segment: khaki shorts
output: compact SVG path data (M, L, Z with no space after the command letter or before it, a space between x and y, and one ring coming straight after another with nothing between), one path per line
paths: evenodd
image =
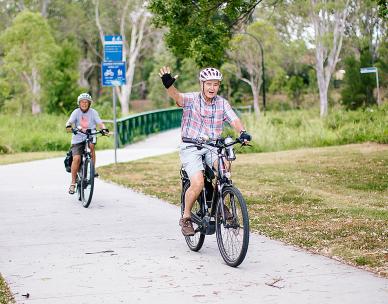
M73 144L71 147L72 154L73 156L76 155L82 155L85 148L85 143L83 142L81 143Z
M202 155L205 155L205 161L208 166L212 169L214 163L217 159L217 149L213 147L209 147L209 149L203 147L200 151L196 147L192 147L193 144L189 143L181 143L180 146L180 153L179 153L181 161L183 168L187 173L190 178L196 173L205 169L203 165L202 159Z

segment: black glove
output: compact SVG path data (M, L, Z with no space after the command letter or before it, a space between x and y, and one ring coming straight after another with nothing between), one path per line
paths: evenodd
M163 84L167 90L173 83L174 83L176 79L172 77L170 73L166 73L161 76L161 77Z
M102 129L101 132L104 136L105 135L109 133L109 129L105 128L106 129Z
M251 141L251 137L252 138L250 134L249 134L244 130L245 131L241 131L239 138L239 141L243 142L246 141Z

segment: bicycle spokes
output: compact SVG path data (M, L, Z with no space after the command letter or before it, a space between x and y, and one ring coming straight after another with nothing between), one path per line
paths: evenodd
M221 203L224 205L224 213L222 213L221 205L218 205L216 217L216 232L218 245L223 258L228 265L235 267L241 263L245 257L247 251L249 239L249 224L248 215L245 202L240 192L234 187L228 187L223 190ZM227 215L229 211L229 217Z
M83 205L86 209L88 207L91 201L93 193L94 185L94 165L92 160L90 159L86 159L82 166L81 178L81 196Z

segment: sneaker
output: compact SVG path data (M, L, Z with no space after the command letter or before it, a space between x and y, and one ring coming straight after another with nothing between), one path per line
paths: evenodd
M192 222L191 218L181 218L179 222L179 224L182 228L181 229L183 235L186 236L193 236L195 233L192 223Z

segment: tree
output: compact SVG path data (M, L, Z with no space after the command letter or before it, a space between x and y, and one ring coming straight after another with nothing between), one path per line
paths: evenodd
M362 51L366 50L370 52L372 63L378 60L378 51L380 44L384 39L384 34L386 31L386 24L378 14L378 7L375 1L371 0L353 0L349 8L350 11L348 21L346 25L345 34L349 44L349 49L355 52L355 55L359 57Z
M388 5L386 1L387 0L377 0L377 1L379 8L379 15L382 19L386 20L387 19L388 11Z
M339 55L341 50L345 26L345 21L348 14L348 6L349 0L340 1L312 0L309 14L314 28L316 59L316 69L320 101L320 114L322 118L328 114L328 91L331 78L339 58Z
M272 51L267 53L271 56L270 61L276 60L276 50L281 44L278 38L275 28L270 24L264 21L258 21L251 24L247 29L247 35L240 34L235 36L232 40L229 55L235 66L225 65L223 69L227 69L229 73L234 73L238 78L246 83L250 86L253 97L253 104L255 113L258 117L260 115L259 98L260 89L262 85L262 54L260 50L261 46L263 48L265 55L270 47Z
M3 68L6 74L7 80L12 85L19 95L23 95L23 99L30 100L32 114L37 114L41 112L42 82L42 76L45 70L49 68L52 62L53 56L57 48L57 46L52 36L46 20L38 13L22 11L14 20L11 26L6 29L0 36L0 41L4 54Z
M305 85L303 81L303 78L297 75L293 75L295 76L291 76L287 82L287 93L289 97L293 102L296 108L300 108L301 102L303 98L302 96Z
M145 8L142 1L136 1L133 4L130 0L126 0L123 4L123 8L120 10L121 14L118 19L119 23L119 32L123 40L123 56L126 60L126 84L121 87L114 87L120 102L122 114L127 115L129 112L129 104L132 88L136 64L142 45L146 24L151 15ZM100 17L99 0L95 0L95 19L99 32L101 42L103 45L105 33ZM127 38L128 23L130 26L131 31L130 36L130 41L128 42ZM113 27L117 27L117 24L114 24ZM129 6L132 4L135 5L133 7Z
M46 108L49 113L68 113L76 107L77 96L81 93L82 89L77 84L79 77L78 70L78 66L80 54L75 42L66 40L60 46L55 54L52 67L44 74L45 90L45 98L47 102Z
M347 108L354 109L366 105L374 104L376 100L373 96L373 90L376 86L375 74L360 74L359 68L375 66L378 67L380 79L384 81L384 71L381 69L384 65L384 52L381 52L381 46L386 40L386 24L378 14L378 6L376 2L372 0L355 0L351 2L350 11L345 33L346 37L344 55L348 58L345 62L345 68L346 72L344 80L344 87L341 92L342 98L342 102ZM359 70L354 70L356 66Z
M150 0L149 8L154 15L153 21L158 27L167 26L169 29L165 36L166 44L172 51L174 55L181 59L186 58L193 58L199 67L208 66L219 66L223 63L227 47L234 31L240 23L247 20L254 9L262 0L230 1L209 0L199 1L171 0Z
M361 56L359 61L354 57L348 57L345 61L345 68L346 72L344 78L344 83L343 88L341 91L342 104L348 109L352 109L353 110L363 106L367 106L369 105L376 104L376 101L373 96L373 90L376 84L374 74L360 74L360 68L363 67L370 66L372 60L371 55L367 49L365 49Z

